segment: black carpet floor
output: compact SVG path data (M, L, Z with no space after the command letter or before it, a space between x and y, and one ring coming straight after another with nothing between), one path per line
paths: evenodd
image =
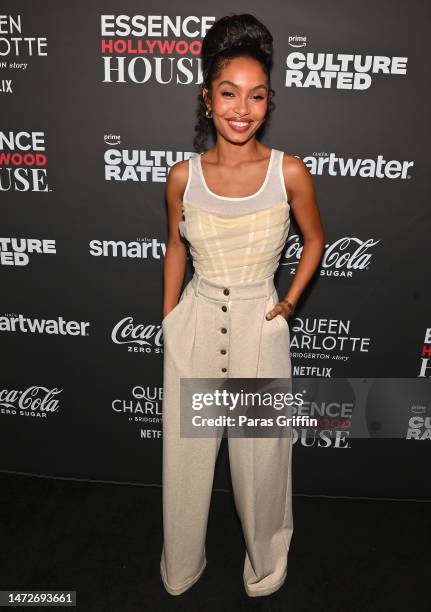
M159 565L162 542L161 487L97 483L0 473L1 497L0 511L1 529L0 590L77 590L77 609L84 612L163 611L258 611L427 612L431 610L430 578L431 574L431 502L387 501L297 496L293 498L295 528L289 555L289 568L286 582L275 594L252 599L245 594L242 579L245 547L231 492L213 491L207 537L207 566L199 581L181 596L172 596L165 591L160 578Z

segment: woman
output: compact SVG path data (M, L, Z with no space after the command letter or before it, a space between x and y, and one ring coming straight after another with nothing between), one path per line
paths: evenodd
M200 577L207 563L205 541L215 464L222 437L185 437L180 435L180 378L291 378L289 318L320 261L324 246L324 236L311 176L301 159L261 144L256 135L271 111L270 69L272 60L272 37L266 27L250 14L226 16L215 23L204 39L202 49L203 83L200 95L195 149L201 149L211 128L217 133L215 146L171 167L167 182L169 234L164 264L164 317L162 323L164 336L163 465L163 510L164 542L160 566L163 583L168 592L177 596L191 587ZM274 593L286 579L288 551L293 530L291 499L291 437L265 438L228 437L228 446L234 498L244 534L246 548L243 578L246 593L252 597ZM304 250L288 292L280 301L273 280L289 230L292 209L304 237ZM188 242L193 259L195 274L180 296L185 270Z

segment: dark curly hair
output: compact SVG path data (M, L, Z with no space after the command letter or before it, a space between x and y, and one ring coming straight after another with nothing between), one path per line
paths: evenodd
M204 88L208 88L208 96L212 96L212 83L219 75L226 62L236 57L245 56L250 57L260 62L270 85L270 71L272 67L273 43L273 38L266 26L250 14L226 15L216 21L203 39L201 55L202 65L203 81L199 91L198 99L197 122L194 129L196 134L193 140L194 151L200 152L204 150L207 139L214 127L212 120L207 118L205 113L207 109L202 93ZM273 89L269 87L268 119L275 105L272 99L275 93Z

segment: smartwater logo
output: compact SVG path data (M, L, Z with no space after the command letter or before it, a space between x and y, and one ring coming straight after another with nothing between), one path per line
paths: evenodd
M155 238L145 239L127 242L119 240L91 240L89 244L90 247L89 254L95 257L108 257L119 258L142 259L160 260L166 253L166 244L161 242Z
M79 321L66 321L61 315L55 319L43 319L26 317L23 315L8 314L0 317L0 332L11 332L36 333L50 335L85 336L89 336L88 329L91 323Z
M310 155L301 158L313 175L344 176L364 178L391 179L399 179L403 180L412 178L408 170L414 166L414 161L386 160L383 154L378 154L376 158L345 158L332 153L321 152Z
M431 377L431 327L425 329L424 340L421 348L420 371L418 375L420 377Z

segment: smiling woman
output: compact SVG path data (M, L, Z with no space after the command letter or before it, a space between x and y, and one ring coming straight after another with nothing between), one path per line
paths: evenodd
M324 238L310 175L303 162L279 149L261 144L256 135L271 112L270 68L272 63L272 36L266 27L250 14L222 17L209 31L202 44L203 83L199 95L197 134L194 143L197 153L187 161L174 164L169 173L166 190L169 220L169 234L164 265L164 279L163 462L163 518L164 540L159 570L165 587L171 595L180 595L196 583L207 565L205 541L214 471L224 427L219 426L214 437L182 436L181 419L190 407L181 405L181 380L281 378L289 384L291 373L289 318L301 293L316 269L323 251ZM268 595L279 589L286 578L288 553L293 532L291 467L292 443L291 435L227 438L234 498L246 544L243 572L244 589L250 597ZM289 293L280 301L273 279L289 232L291 208L303 232L305 245ZM195 273L180 295L184 277L187 244L192 256ZM211 130L215 136L215 147L205 150L205 141Z

